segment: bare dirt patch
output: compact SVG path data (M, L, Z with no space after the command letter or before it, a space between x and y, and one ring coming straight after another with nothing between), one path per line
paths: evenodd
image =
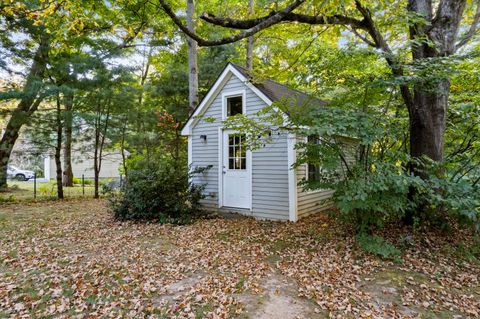
M268 319L273 318L292 319L315 318L325 318L325 314L321 314L321 310L310 301L304 298L298 297L298 288L295 282L284 276L276 274L268 274L261 286L262 290L258 295L247 294L239 295L239 300L245 305L244 316L249 318Z

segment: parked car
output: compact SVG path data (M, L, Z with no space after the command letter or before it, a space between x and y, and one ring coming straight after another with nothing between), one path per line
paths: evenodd
M23 170L16 167L12 165L8 165L7 168L7 177L23 181L27 181L35 176L34 172L29 170Z

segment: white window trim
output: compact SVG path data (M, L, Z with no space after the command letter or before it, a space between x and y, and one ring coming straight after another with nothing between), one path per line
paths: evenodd
M229 98L241 96L242 98L242 114L246 116L246 91L244 88L243 90L227 91L223 93L222 94L222 120L225 120L227 117L227 105L228 107L227 100Z

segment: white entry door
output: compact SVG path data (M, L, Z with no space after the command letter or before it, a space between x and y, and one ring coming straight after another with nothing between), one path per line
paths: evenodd
M237 208L242 208L251 209L251 152L246 150L245 141L245 134L241 134L230 131L224 131L223 136L223 181L222 185L223 189L223 206Z

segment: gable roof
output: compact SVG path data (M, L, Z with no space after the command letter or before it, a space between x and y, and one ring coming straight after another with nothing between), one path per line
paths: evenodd
M268 79L256 82L247 70L233 63L229 62L224 69L213 85L202 100L197 107L192 113L182 129L181 134L184 135L190 135L192 126L197 122L196 119L205 109L205 108L213 98L215 98L217 91L223 87L231 74L235 75L259 97L268 105L270 105L274 102L284 100L291 106L310 104L314 106L323 106L327 103L311 96L305 93L288 87L272 80Z
M270 79L266 79L259 82L255 81L246 69L235 64L229 63L243 75L257 88L264 94L273 102L283 100L287 100L292 106L297 105L303 105L308 102L310 104L317 106L322 106L326 105L326 102L316 98L309 95L304 92L294 89L288 87Z

